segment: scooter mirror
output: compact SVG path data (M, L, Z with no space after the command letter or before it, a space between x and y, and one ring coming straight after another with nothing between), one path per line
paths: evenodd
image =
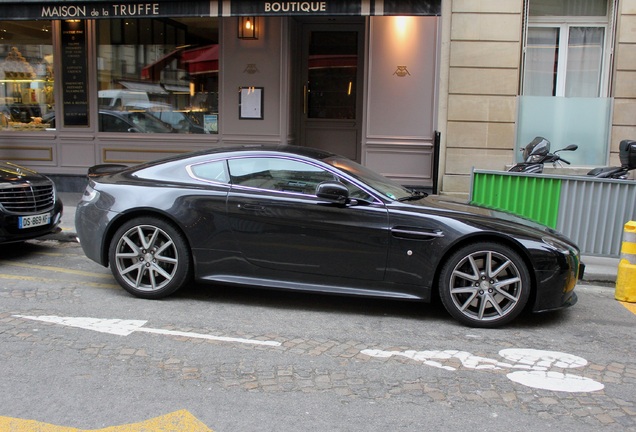
M574 151L578 149L578 145L574 144L570 144L572 145L569 145L563 149L561 150L566 151Z

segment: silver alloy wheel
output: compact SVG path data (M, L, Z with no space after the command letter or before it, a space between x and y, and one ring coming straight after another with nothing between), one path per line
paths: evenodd
M516 310L525 292L529 287L524 286L524 280L519 269L512 260L505 255L491 250L479 250L466 256L453 268L450 279L450 296L454 305L460 313L470 320L480 322L498 320Z
M152 225L137 225L126 231L118 240L115 251L115 265L118 273L128 286L136 290L151 292L158 291L167 286L175 278L179 265L179 251L173 240L164 230Z

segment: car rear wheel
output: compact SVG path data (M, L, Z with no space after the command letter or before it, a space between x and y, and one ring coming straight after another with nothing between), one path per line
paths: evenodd
M518 253L504 245L492 242L480 242L463 247L453 254L444 265L440 274L439 291L442 302L449 313L460 322L469 326L489 328L507 324L521 313L528 301L531 288L531 282L529 272L525 263Z
M180 232L171 224L161 219L153 217L143 217L130 220L119 228L110 243L109 254L110 268L115 278L122 287L135 296L143 298L156 299L170 295L186 284L190 280L191 271L190 256L186 240Z

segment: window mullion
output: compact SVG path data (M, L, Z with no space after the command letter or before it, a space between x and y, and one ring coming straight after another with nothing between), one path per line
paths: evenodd
M569 40L569 26L566 24L562 24L558 26L559 30L558 57L556 96L564 96L566 87L567 63Z

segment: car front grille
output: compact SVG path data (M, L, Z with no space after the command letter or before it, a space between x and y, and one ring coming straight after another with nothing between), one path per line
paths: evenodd
M54 189L52 184L25 184L21 185L8 187L0 187L0 203L6 211L17 213L32 213L45 211L51 209L54 204Z

